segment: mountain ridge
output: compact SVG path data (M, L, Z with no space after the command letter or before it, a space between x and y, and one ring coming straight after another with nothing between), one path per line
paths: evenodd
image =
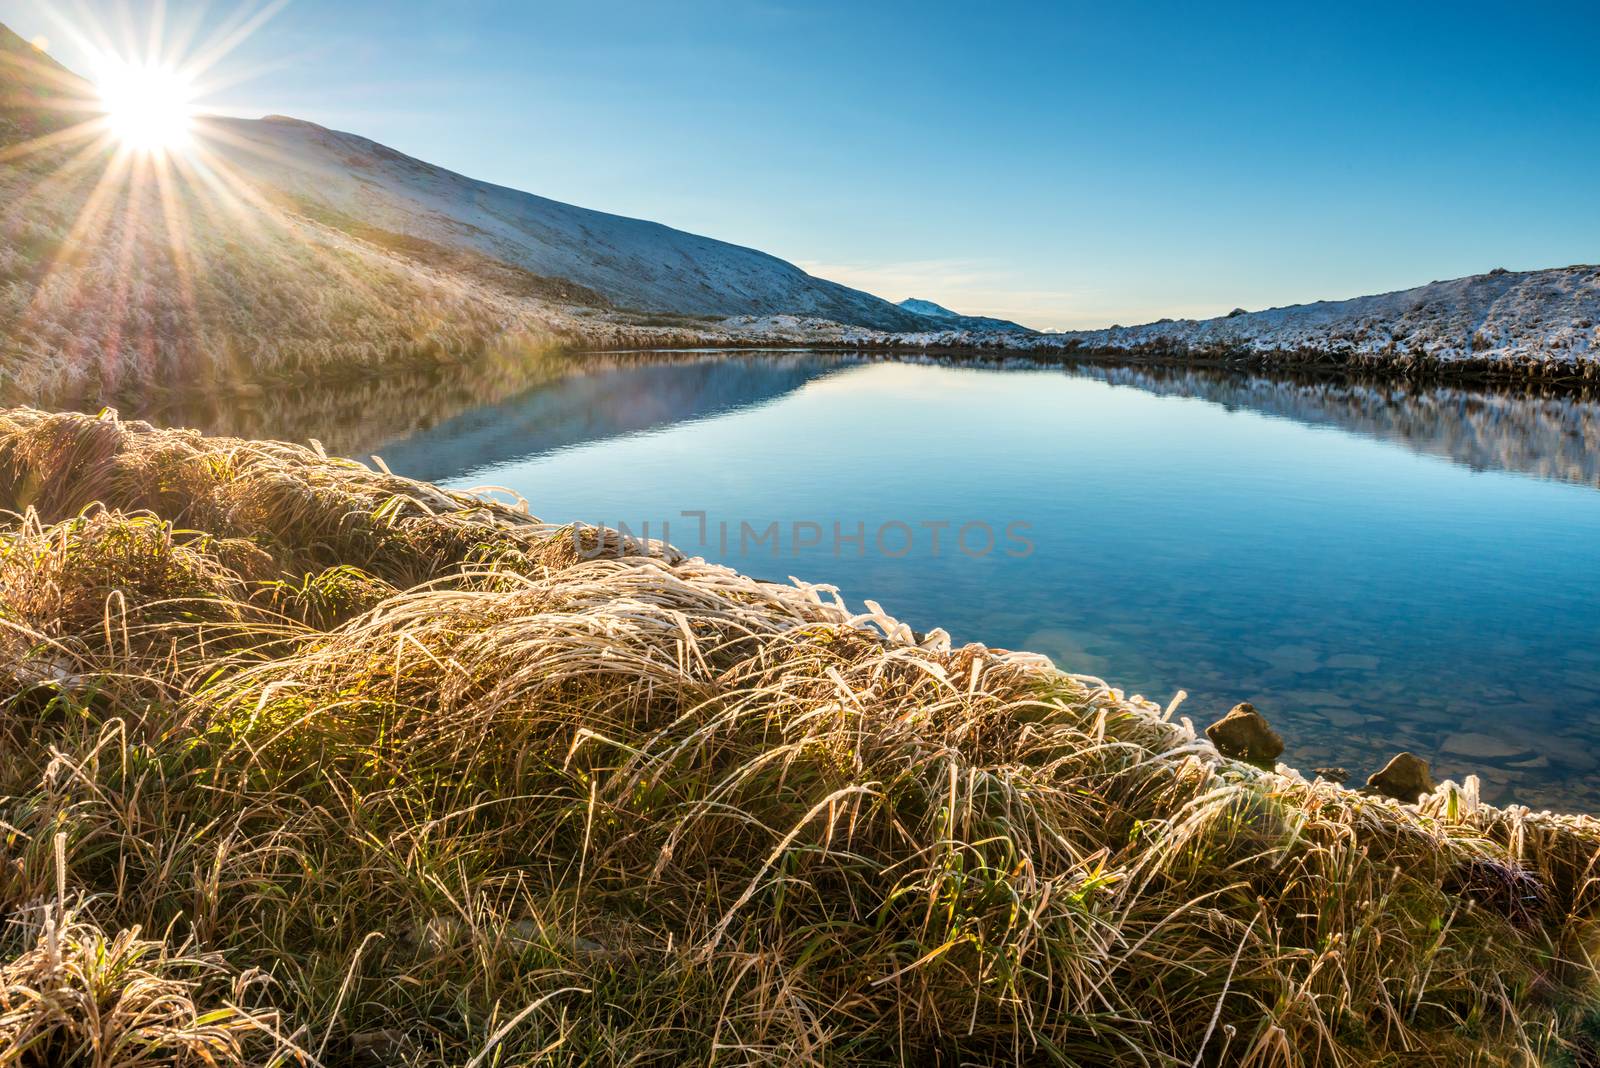
M873 295L809 275L791 263L768 253L646 220L575 206L536 194L472 178L400 152L364 136L283 115L261 119L219 119L211 124L228 135L214 149L240 170L302 200L362 222L496 258L543 276L565 279L603 295L613 306L637 311L696 316L784 313L814 315L877 329L898 330L925 328L927 321Z
M1554 380L1600 380L1600 265L1583 265L1518 272L1500 270L1380 294L1224 315L1205 320L1169 319L1142 325L1024 335L963 327L945 320L938 329L894 335L783 316L739 322L741 334L774 343L821 343L907 349L1009 353L1045 359L1059 356L1243 363L1261 366L1311 366L1388 373L1429 372Z

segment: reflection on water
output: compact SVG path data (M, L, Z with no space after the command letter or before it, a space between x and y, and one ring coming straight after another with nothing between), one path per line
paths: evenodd
M1590 744L1600 720L1600 492L1600 404L1583 396L1520 397L1510 393L1090 364L1049 371L959 369L795 353L760 357L609 355L502 365L481 381L464 373L430 381L393 379L348 395L261 397L247 413L217 408L208 425L229 432L322 440L332 452L381 453L394 471L462 486L498 483L525 495L544 518L642 526L696 511L731 525L839 524L846 538L809 547L723 544L675 520L672 533L679 546L779 582L793 575L836 582L853 603L871 597L919 629L942 625L960 639L1033 650L1161 700L1188 689L1187 714L1202 721L1251 699L1282 728L1297 766L1341 765L1364 777L1400 747L1423 753L1446 775L1480 772L1490 799L1600 809L1600 757ZM1024 558L933 550L925 539L901 557L878 551L870 535L885 524L964 523L1027 523L1035 552Z
M872 355L783 351L729 357L723 353L520 353L461 367L363 378L344 384L261 391L253 396L178 400L151 411L127 401L123 413L215 434L297 441L317 439L334 454L358 456L407 450L401 461L436 473L414 477L450 478L462 463L479 467L487 454L524 455L713 414L770 398L832 371L884 357ZM1587 390L1533 392L1335 376L1275 376L1220 369L1084 362L1065 368L1065 373L1162 396L1188 398L1393 442L1476 470L1505 471L1600 488L1600 399ZM447 440L470 434L484 437L483 445L464 449L454 469L435 451Z
M561 449L725 414L778 398L822 377L853 365L848 361L806 352L730 361L724 357L680 358L671 362L619 362L616 358L496 404L488 404L381 446L381 457L392 469L426 481L447 482L468 471Z
M441 480L495 455L521 455L706 416L766 400L860 360L805 352L758 353L731 363L724 354L625 352L567 353L551 350L503 355L468 365L412 371L302 387L258 389L228 396L178 397L155 405L133 397L114 403L124 416L226 436L306 442L315 439L331 454L364 458L376 453L419 479ZM98 405L75 403L63 407L93 408Z
M1584 394L1555 392L1544 396L1505 391L1490 391L1392 381L1353 382L1342 379L1287 380L1255 374L1203 369L1082 365L1073 372L1160 395L1197 398L1235 409L1248 410L1401 443L1422 453L1439 456L1477 470L1501 470L1600 487L1600 402Z

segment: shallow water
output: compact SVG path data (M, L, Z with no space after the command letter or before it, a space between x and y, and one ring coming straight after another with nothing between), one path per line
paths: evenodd
M508 486L545 519L622 525L706 556L775 581L794 575L836 583L853 606L870 597L919 630L941 625L957 639L1036 651L1164 703L1185 688L1183 713L1204 724L1241 699L1255 702L1284 733L1294 766L1342 765L1361 779L1401 747L1425 755L1443 775L1480 774L1487 798L1563 808L1600 808L1600 755L1590 743L1600 722L1600 471L1600 412L1593 403L1438 390L1298 383L1253 375L1086 366L1071 370L983 370L792 355L609 364L497 399L388 441L364 440L397 472L461 487Z

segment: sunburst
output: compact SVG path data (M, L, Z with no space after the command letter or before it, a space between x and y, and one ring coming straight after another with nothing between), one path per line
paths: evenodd
M109 132L124 148L132 151L158 153L182 150L189 145L193 130L196 90L192 80L177 67L157 63L129 61L115 56L106 58L95 76L95 84Z
M72 296L83 309L79 342L98 349L110 376L116 363L150 358L151 342L140 339L141 318L128 314L141 277L149 277L155 255L171 267L184 328L173 344L201 351L220 333L195 300L196 282L217 264L205 262L194 238L197 226L222 227L246 238L260 229L291 237L316 257L322 270L360 292L367 288L333 257L304 238L305 227L235 165L241 156L276 154L258 139L246 137L205 102L216 89L245 79L245 71L219 71L217 64L283 5L283 0L239 8L202 41L192 25L168 34L160 6L140 8L149 18L132 41L134 18L113 20L127 32L119 43L109 31L109 23L72 19L53 9L54 39L70 41L77 55L88 57L91 80L75 76L36 48L20 57L0 51L0 91L8 82L27 87L22 94L0 92L0 121L8 104L34 116L23 137L0 142L0 169L18 165L1 188L0 225L12 212L25 213L35 198L51 209L71 200L76 206L66 234L36 280L26 318L40 321L48 300L62 300L63 285L57 283L92 246L109 250L110 271L92 276L94 287ZM153 226L164 232L160 248L136 249L135 231Z

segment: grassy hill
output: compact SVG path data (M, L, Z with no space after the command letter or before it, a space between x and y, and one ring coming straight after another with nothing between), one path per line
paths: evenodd
M109 160L64 169L52 155L0 170L0 322L5 322L0 379L15 395L29 397L78 392L107 396L138 387L190 388L385 369L470 359L499 346L542 347L555 343L560 332L532 306L488 285L425 266L301 217L220 199L193 185L164 185L137 161L124 161L125 174L108 186L101 179Z
M663 551L622 555L613 534L552 529L522 513L286 445L214 439L103 418L11 409L0 419L0 909L0 1064L541 1064L1594 1065L1600 1056L1596 961L1600 827L1591 819L1494 810L1449 783L1411 806L1225 760L1179 716L1034 658L920 636L881 616L853 617L824 591L767 584Z
M246 379L270 383L460 362L498 351L524 351L572 341L591 346L691 343L724 335L715 325L722 315L789 312L890 329L914 329L927 321L878 298L816 277L766 253L469 179L353 135L286 118L197 120L192 149L163 156L124 151L103 128L91 86L0 25L0 398L108 397L132 390L229 386Z

